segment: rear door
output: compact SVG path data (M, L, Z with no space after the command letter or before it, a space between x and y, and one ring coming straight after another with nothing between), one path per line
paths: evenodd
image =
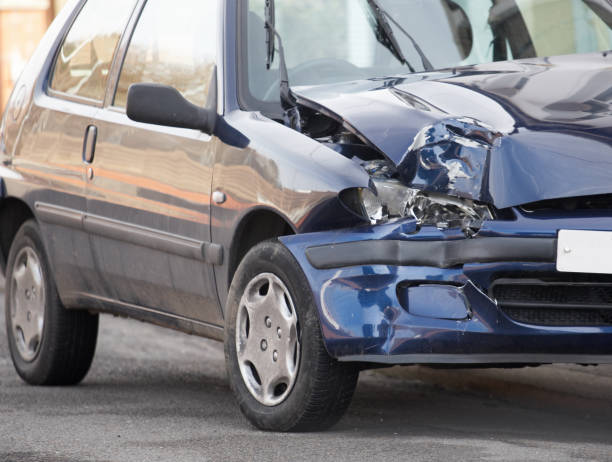
M88 238L81 225L81 219L86 209L85 186L86 165L83 160L84 141L96 114L103 105L111 67L121 35L134 8L136 0L89 0L81 4L57 52L45 92L37 96L23 127L22 145L19 150L25 155L15 160L15 166L27 180L36 185L33 200L36 206L36 212L54 268L55 279L64 301L77 304L83 293L95 291L98 282Z
M193 103L204 106L207 101L217 59L218 29L218 0L148 0L144 5L131 36L125 43L125 56L122 66L117 69L118 81L116 92L97 115L94 123L97 133L95 153L91 160L89 173L86 227L90 232L102 288L100 296L120 303L212 324L220 324L222 320L217 298L212 267L210 236L210 194L215 144L211 137L198 131L162 127L132 122L125 114L128 87L135 83L154 82L173 86Z

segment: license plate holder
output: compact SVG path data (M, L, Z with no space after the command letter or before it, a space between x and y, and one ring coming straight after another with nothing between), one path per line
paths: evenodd
M560 230L558 234L557 255L557 260L556 265L557 271L564 272L605 274L612 274L612 231L565 230Z

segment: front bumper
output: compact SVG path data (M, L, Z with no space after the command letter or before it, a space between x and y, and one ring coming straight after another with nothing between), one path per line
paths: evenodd
M487 222L477 238L467 239L460 233L440 231L434 228L424 228L417 232L416 223L411 220L351 229L286 237L281 239L296 258L310 283L319 313L325 345L330 355L340 360L394 364L463 364L612 363L612 325L584 326L552 326L528 324L511 319L488 293L497 276L517 273L534 275L556 273L556 240L559 229L612 230L612 217L601 214L576 213L571 216L558 216L551 214L528 215L519 213L516 220Z

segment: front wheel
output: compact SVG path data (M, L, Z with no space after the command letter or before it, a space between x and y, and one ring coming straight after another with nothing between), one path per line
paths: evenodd
M231 286L227 304L226 317L225 353L230 383L243 413L252 424L263 430L284 431L301 431L320 430L330 427L340 419L350 403L358 379L358 370L354 365L340 363L329 356L324 346L316 308L309 285L297 262L288 250L279 241L267 241L253 248L244 259L237 271Z

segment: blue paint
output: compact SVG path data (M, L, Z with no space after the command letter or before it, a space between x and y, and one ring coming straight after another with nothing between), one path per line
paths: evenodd
M412 315L436 319L467 320L470 316L470 312L468 300L465 296L463 288L445 284L421 284L414 286L399 286L397 290L398 299L402 307Z
M589 54L485 64L438 72L424 73L386 79L345 83L296 89L302 104L334 116L359 134L397 166L400 176L406 184L428 191L444 193L483 201L504 208L555 198L566 198L609 193L612 182L612 94L609 83L612 79L612 55L593 52ZM574 78L579 70L580 82L568 89L567 81L579 82Z
M471 264L449 269L376 265L319 270L313 268L305 256L305 250L313 246L370 239L405 240L458 239L456 235L428 228L415 233L413 220L406 220L388 224L285 237L281 239L297 259L311 286L319 313L325 344L330 354L337 358L368 355L369 360L384 362L401 362L399 355L448 354L479 355L490 354L599 355L612 354L612 327L551 327L522 324L507 317L486 293L496 274L526 272L534 274L555 272L555 263L527 263L523 262ZM603 213L525 214L516 210L516 220L486 222L481 234L492 236L538 237L555 237L559 229L581 229L612 230L612 216ZM437 284L423 289L423 293L415 293L414 300L408 299L403 286ZM469 316L461 315L464 310L469 308Z

